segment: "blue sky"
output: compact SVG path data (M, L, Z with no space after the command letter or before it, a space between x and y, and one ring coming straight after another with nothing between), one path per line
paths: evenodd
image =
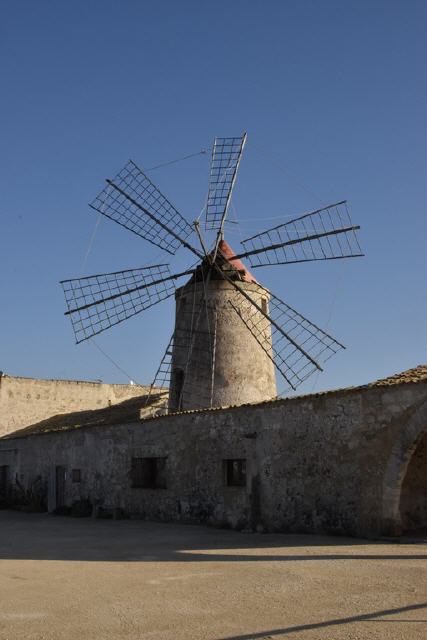
M0 242L1 260L0 369L12 375L89 379L120 382L129 380L90 342L75 346L58 281L67 277L116 270L162 260L159 250L106 219L101 221L88 253L97 216L86 206L102 187L104 178L113 175L130 157L146 168L210 147L214 136L249 134L233 199L233 211L240 221L240 230L230 228L229 242L238 249L240 239L272 225L266 218L300 213L347 197L354 221L362 225L361 242L367 257L353 260L283 266L257 271L256 276L275 293L346 344L347 348L328 363L325 373L299 388L304 392L363 383L426 361L426 238L426 44L427 4L423 1L229 1L101 1L39 2L3 1L0 23ZM150 382L173 328L173 302L160 305L97 337L97 343L133 380ZM149 175L190 221L199 215L205 196L210 159L203 155L156 170ZM172 263L178 269L189 263L184 251Z

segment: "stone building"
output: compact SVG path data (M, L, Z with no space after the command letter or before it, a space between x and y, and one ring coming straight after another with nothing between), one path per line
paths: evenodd
M137 398L127 400L113 407L52 417L0 439L0 478L4 493L13 494L17 486L29 493L36 483L49 510L70 507L85 501L98 514L118 514L167 521L198 522L241 529L344 534L369 537L392 535L427 526L427 364L386 379L358 387L240 406L190 411L153 417L141 416L142 400Z
M24 427L55 415L79 411L99 409L113 405L134 397L145 396L149 387L133 384L110 384L99 382L68 380L58 380L38 379L26 377L11 376L0 372L0 436L16 431Z

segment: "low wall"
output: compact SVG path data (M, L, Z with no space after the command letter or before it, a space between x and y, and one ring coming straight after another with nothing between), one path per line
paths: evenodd
M396 467L396 474L390 474L390 458L406 460L406 451L396 452L396 444L412 431L417 438L427 427L427 383L360 388L235 408L170 415L133 423L99 427L80 427L63 432L3 439L0 443L0 465L7 465L13 478L28 487L40 476L47 492L52 495L55 469L60 465L66 469L64 492L65 505L84 498L107 509L121 509L126 513L152 519L198 522L238 528L260 528L270 531L323 532L361 536L375 536L389 531L395 512L385 510L384 504L391 504L390 495L394 490L399 501L402 471ZM166 457L164 478L167 488L132 488L132 458ZM228 459L246 460L246 478L244 486L226 486L223 462ZM73 469L78 471L79 481L73 481Z
M145 393L147 388L135 385L113 384L80 381L62 380L47 380L0 375L0 436L7 434L54 415L81 410L88 410L102 408Z

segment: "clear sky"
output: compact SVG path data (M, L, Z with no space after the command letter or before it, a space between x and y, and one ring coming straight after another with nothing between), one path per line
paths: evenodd
M147 168L208 148L214 136L249 134L233 199L233 212L241 222L227 237L238 251L240 239L272 225L270 218L300 213L347 197L354 221L362 225L361 242L367 257L352 260L270 267L255 273L271 290L347 345L347 349L329 361L325 372L299 389L304 392L364 383L427 361L426 322L426 202L426 41L427 3L423 0L280 0L247 1L143 0L6 1L0 2L0 282L0 369L12 375L89 379L119 382L129 381L92 343L75 344L58 282L62 278L111 271L163 260L160 250L108 220L102 219L90 246L97 217L87 204L129 157ZM170 300L100 335L95 342L135 381L150 382L173 328L173 304ZM203 155L152 171L151 177L190 221L199 215L207 188L209 157ZM193 261L181 250L171 264L178 269Z

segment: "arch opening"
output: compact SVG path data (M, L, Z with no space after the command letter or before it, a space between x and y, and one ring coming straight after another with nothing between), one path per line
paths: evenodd
M413 405L410 412L406 412L402 419L399 432L395 440L388 460L383 478L381 531L382 535L398 536L402 534L403 528L407 531L415 527L421 530L424 517L421 515L425 507L426 481L425 465L427 430L427 400L423 397L420 402Z
M427 431L426 431L415 448L408 463L406 471L401 487L399 506L400 518L402 532L407 533L423 530L427 530Z

